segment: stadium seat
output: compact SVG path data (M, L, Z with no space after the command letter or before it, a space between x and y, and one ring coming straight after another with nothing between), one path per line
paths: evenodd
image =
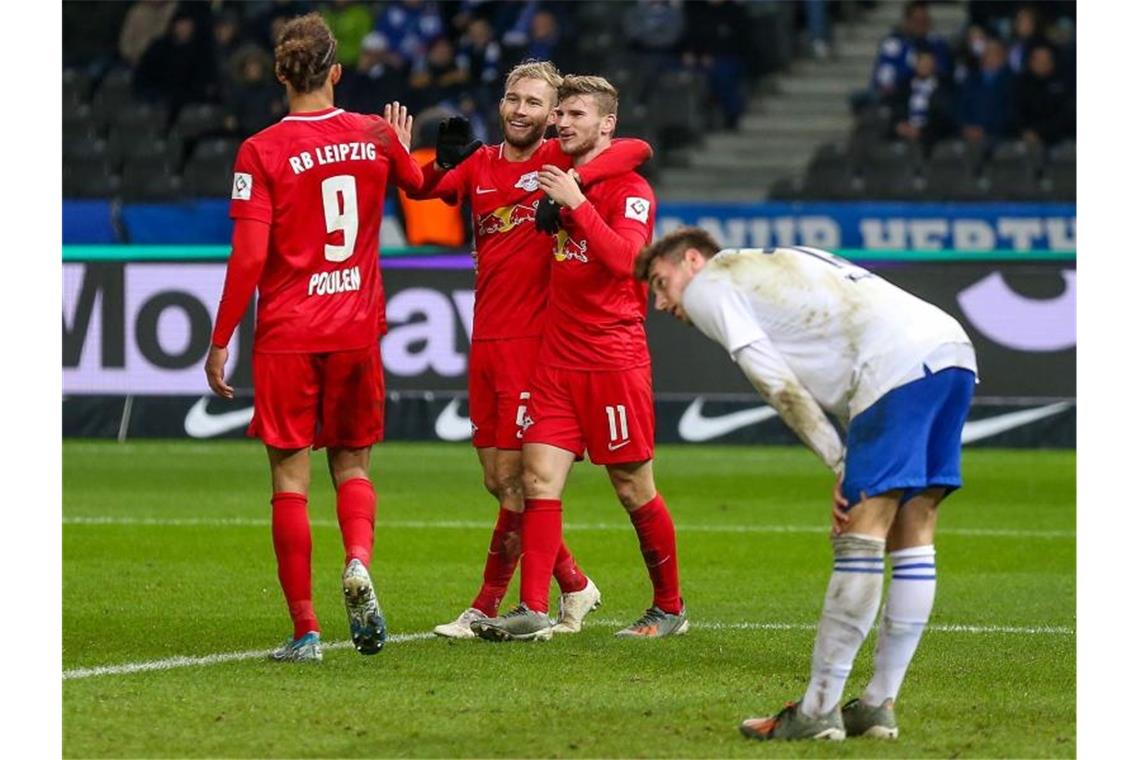
M95 137L91 139L64 141L63 148L63 157L65 164L72 161L105 163L109 166L113 164L113 159L107 141Z
M845 153L825 159L813 160L809 165L803 183L803 199L822 200L846 200L862 196L862 185L855 174L853 165Z
M110 115L109 122L110 128L127 127L135 128L152 127L162 131L166 129L168 116L166 108L160 105L139 101L131 101Z
M62 117L64 127L80 124L91 126L98 133L102 133L105 128L105 121L100 120L92 107L87 104L79 104L63 110Z
M88 121L77 121L73 122L63 121L62 135L63 155L68 155L71 145L80 142L90 142L99 139L99 135L94 124Z
M705 88L703 79L691 72L683 71L667 72L661 76L648 104L648 112L659 130L673 130L688 135L692 140L704 131L704 114Z
M65 162L63 169L63 198L111 198L118 194L121 184L118 176L111 174L106 166L91 164L71 162Z
M1076 202L1077 186L1076 162L1052 162L1046 166L1042 175L1039 187L1041 199L1062 202Z
M1049 148L1047 152L1047 161L1051 163L1076 163L1076 142L1071 140L1067 140L1056 144Z
M70 102L79 103L88 103L91 97L93 86L93 79L88 73L81 69L73 67L64 69L62 77L63 101L65 105Z
M182 180L179 176L167 173L145 173L133 172L129 174L124 172L122 180L121 194L124 200L138 202L169 202L181 200L184 196Z
M959 164L965 164L972 171L976 172L983 159L983 146L979 143L975 143L957 139L939 141L933 146L929 159L932 164L941 162Z
M170 131L182 139L188 141L207 136L212 136L225 131L225 110L218 105L207 103L190 103L181 108Z
M133 100L132 89L132 73L130 69L116 68L107 73L96 89L92 101L92 106L96 114L96 119L103 123L109 122L112 116Z
M922 175L921 194L924 199L934 201L978 201L986 198L986 186L980 183L978 172L975 165L966 160L943 155L932 157L931 161L924 167Z
M122 183L124 195L134 199L145 197L145 192L141 189L152 187L158 177L168 177L175 174L175 166L168 156L162 154L132 158L124 163L122 171Z
M861 172L864 183L864 192L868 198L878 200L896 200L905 201L914 200L919 194L920 186L917 182L916 166L912 161L904 160L873 161L865 163L861 166Z
M191 153L191 161L224 161L233 164L241 141L234 138L219 137L199 140L194 147Z
M112 156L119 162L125 161L136 155L152 153L154 144L159 141L166 142L163 130L155 125L147 123L135 124L128 123L113 127L107 136ZM176 140L174 144L167 144L168 152L176 166L181 160L180 145Z
M1027 152L1011 151L1000 153L996 150L993 157L986 167L984 173L990 184L990 194L994 199L1009 200L1034 200L1039 192L1038 182L1040 174L1040 165L1035 154Z
M193 160L188 163L183 172L183 187L188 196L198 198L229 197L233 180L233 163L229 160L215 160Z
M775 180L769 187L768 192L768 200L775 201L791 201L800 200L803 196L803 186L801 182L792 176Z

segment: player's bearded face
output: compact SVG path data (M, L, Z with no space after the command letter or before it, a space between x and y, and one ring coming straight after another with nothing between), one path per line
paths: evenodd
M499 111L501 128L506 142L515 148L527 148L538 142L553 119L554 88L542 80L523 78L511 85L500 102Z

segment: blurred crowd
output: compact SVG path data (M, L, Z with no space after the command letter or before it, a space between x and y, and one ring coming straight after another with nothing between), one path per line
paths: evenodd
M97 81L106 70L125 65L131 69L135 97L162 105L173 115L184 103L216 103L228 109L232 131L247 135L277 120L285 107L281 88L273 76L272 44L281 25L289 18L315 10L323 14L339 41L338 55L345 72L337 94L338 106L362 112L377 112L386 101L399 100L418 113L430 108L468 116L481 139L494 138L498 127L494 114L505 72L525 58L551 59L566 73L589 64L589 45L579 45L578 8L574 2L517 2L401 0L374 2L282 0L220 1L139 0L135 2L89 2L64 4L64 67L82 67ZM686 68L706 79L711 105L723 112L723 123L732 127L744 110L748 20L742 3L732 0L708 0L684 3L677 0L643 0L612 6L611 23L624 31L632 53L647 64L654 75ZM639 85L638 97L645 97L655 83L655 75Z
M1013 3L975 0L969 4L969 22L956 42L932 33L929 4L911 1L903 6L901 22L881 42L868 91L855 97L855 107L870 120L881 117L888 137L915 143L928 149L941 140L955 138L988 148L1004 140L1019 140L1047 146L1076 137L1076 2Z

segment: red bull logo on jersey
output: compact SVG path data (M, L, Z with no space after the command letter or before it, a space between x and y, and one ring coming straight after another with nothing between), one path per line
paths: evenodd
M329 272L314 273L310 278L307 295L327 295L351 291L359 291L361 287L361 278L359 267L354 266L346 269Z
M571 237L565 229L560 229L554 238L554 247L553 251L554 259L559 262L573 260L588 264L587 245L586 240L577 240Z
M530 204L522 203L511 206L505 206L497 208L478 218L477 223L477 234L481 236L507 232L522 224L534 221L538 204L537 200Z

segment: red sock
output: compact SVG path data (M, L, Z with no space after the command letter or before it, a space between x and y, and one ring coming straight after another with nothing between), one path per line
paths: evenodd
M346 557L345 564L354 559L359 559L366 566L370 566L373 551L376 498L374 487L369 479L361 477L348 480L342 483L337 490L337 515Z
M549 607L549 588L552 574L561 543L562 525L562 505L559 499L526 499L522 523L522 569L520 597L531 611L547 612Z
M676 614L680 612L682 604L681 600L674 523L663 499L658 493L648 502L631 513L630 518L638 536L641 549L654 589L654 604L667 613Z
M312 541L307 511L307 498L304 494L284 492L272 496L272 535L278 567L278 577L283 590L294 626L294 639L308 632L321 630L312 605L311 560Z
M482 587L471 606L494 618L498 613L499 606L514 573L520 556L520 535L523 513L500 507L498 518L493 532L485 564Z
M587 583L587 578L581 571L564 541L560 545L553 570L553 575L559 586L561 593L571 593L583 590Z

